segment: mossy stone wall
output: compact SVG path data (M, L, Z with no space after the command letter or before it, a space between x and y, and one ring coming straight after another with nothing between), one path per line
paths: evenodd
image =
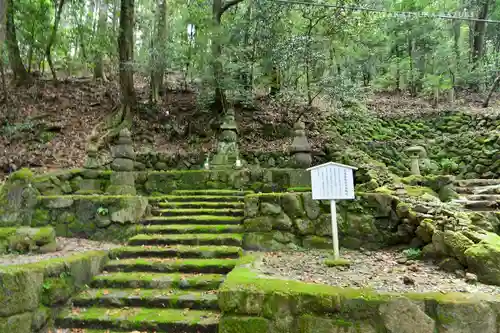
M107 196L71 195L69 196L40 196L37 207L34 212L33 217L29 223L34 227L50 225L54 227L58 236L90 238L99 240L120 241L127 239L130 235L128 232L130 226L138 222L147 214L148 200L146 197L136 196Z
M52 259L32 264L5 266L0 266L0 332L25 333L32 333L45 332L52 325L52 321L58 311L58 308L64 306L71 296L88 284L95 275L99 274L107 259L107 253L103 251L93 251L64 258Z
M333 119L332 124L340 136L349 138L349 143L352 148L356 148L364 152L374 159L387 165L391 172L400 176L406 176L410 174L410 156L404 152L405 148L416 145L422 146L427 150L428 159L421 161L421 171L425 174L450 174L459 176L466 179L477 178L500 178L500 113L482 114L471 114L454 111L445 113L413 116L405 115L397 117L387 117L364 113L354 113Z
M320 284L310 284L296 281L272 279L256 275L247 265L236 268L230 273L219 290L219 305L223 314L219 327L219 333L239 333L244 332L275 333L281 332L294 333L378 333L382 332L407 333L459 332L464 333L497 333L499 327L496 320L500 318L500 298L496 296L461 293L449 294L381 294L370 290L334 287Z
M332 249L330 202L313 200L310 192L299 193L278 193L250 194L245 196L244 241L244 249L271 251L285 249L295 249L300 247ZM389 193L358 193L357 199L351 200L339 201L337 205L337 219L339 227L340 242L342 246L353 248L379 248L384 246L410 242L414 236L418 225L407 207L396 197Z
M182 189L248 189L265 192L280 191L293 186L310 186L310 176L306 170L296 169L274 169L253 168L236 170L231 169L223 170L182 170L160 171L139 171L130 173L135 179L137 195L167 194L175 190ZM73 169L31 177L30 181L39 194L46 196L77 194L81 195L104 194L108 193L110 189L110 178L114 171L106 170L93 170Z

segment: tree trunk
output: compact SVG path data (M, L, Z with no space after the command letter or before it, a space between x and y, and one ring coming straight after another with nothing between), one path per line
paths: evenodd
M486 22L482 21L476 21L474 24L474 32L472 50L472 58L475 68L477 64L482 58L484 54L484 39L486 31ZM480 7L478 15L478 19L487 19L488 14L489 10L490 0L482 0L483 2Z
M63 7L65 0L59 0L59 1L58 5L56 1L54 1L55 9L55 16L54 25L53 25L51 34L45 52L46 56L54 81L57 82L57 76L52 59L51 54L51 50L52 46L55 41L57 34L58 27L61 17Z
M19 84L26 82L29 78L29 76L24 66L21 58L18 44L17 40L16 31L14 20L14 11L13 0L8 0L7 12L6 29L6 36L8 51L9 61L16 83Z
M494 81L492 85L488 95L482 105L484 109L485 108L488 107L489 103L494 91L496 90L500 83L500 75L498 75Z
M134 48L133 38L134 24L134 0L121 0L120 23L120 29L118 38L119 56L119 70L121 94L123 107L129 110L133 109L135 107L136 97L133 78L133 65L132 67Z
M223 66L221 61L222 51L222 47L220 39L220 36L216 36L212 41L211 52L212 50L212 63L215 85L215 93L213 106L212 108L215 114L219 115L224 112L227 104L224 88L222 85L223 77ZM218 32L220 31L221 21L222 16L226 11L244 0L213 0L212 17L212 21L214 26L214 30Z
M1 79L3 94L3 101L7 101L8 97L5 75L3 56L3 46L5 39L5 27L6 27L5 23L7 8L8 3L4 0L0 0L0 56L2 56L0 59L0 69Z
M98 41L101 41L106 32L106 24L108 11L108 7L107 0L100 0L99 13L99 18L97 28L97 35ZM103 55L104 53L102 49L104 43L98 42L99 48L98 50L94 50L95 54L94 75L94 79L101 79L106 81L106 77L104 72L103 59Z
M153 41L151 65L152 63L151 74L151 85L150 98L152 103L156 104L160 99L160 92L163 87L163 80L165 69L166 54L167 32L167 26L166 22L167 16L167 9L166 0L157 0L157 8L158 12L156 26L156 35Z

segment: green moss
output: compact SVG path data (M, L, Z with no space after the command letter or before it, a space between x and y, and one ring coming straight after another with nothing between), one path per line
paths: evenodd
M71 309L63 311L59 317L62 322L71 325L78 323L85 323L91 327L119 327L123 330L135 330L139 328L143 330L172 331L180 331L184 325L200 325L200 331L205 327L213 327L217 325L218 321L218 314L214 312L194 310L187 311L172 309L164 309L130 308L116 309L108 312L106 308L92 307L80 312L72 311Z
M331 258L329 259L325 259L324 262L326 266L331 267L341 266L345 266L349 267L351 264L351 262L349 260L340 258L339 259L335 259Z
M9 181L15 181L17 180L28 181L34 178L34 174L30 169L26 168L23 168L13 173L9 176Z
M246 333L269 332L270 321L264 318L260 317L233 316L232 316L223 316L219 324L219 333Z
M71 295L75 290L74 279L70 276L65 273L61 273L60 277L50 278L45 279L43 283L43 288L41 298L43 304L47 306L52 306L65 303L69 299Z
M197 274L173 273L169 274L163 273L133 272L117 272L103 274L95 277L92 283L92 287L103 288L152 288L161 289L168 288L210 290L217 289L220 284L224 281L224 275L218 274Z
M160 246L147 246L149 247L135 246L122 247L111 250L110 257L132 257L130 256L140 257L146 255L158 257L164 257L173 256L181 258L185 257L226 258L234 256L239 256L243 253L241 247L231 246L191 246L177 245L168 247Z
M432 190L432 189L428 187L418 186L405 186L405 190L406 190L408 195L412 196L417 197L421 196L425 194L429 194L436 197L439 197L437 193Z
M141 233L156 234L169 233L173 233L175 234L184 233L188 234L193 233L210 233L214 234L233 233L243 233L243 226L239 225L229 224L213 224L209 225L191 224L170 224L166 225L161 225L133 226L133 234Z
M138 258L140 259L128 259L112 261L106 265L106 270L111 271L135 271L160 272L187 272L210 273L227 273L238 263L238 259L170 259L166 258L144 259Z
M31 226L35 227L38 226L42 226L50 224L50 214L48 210L43 208L36 208L32 216Z

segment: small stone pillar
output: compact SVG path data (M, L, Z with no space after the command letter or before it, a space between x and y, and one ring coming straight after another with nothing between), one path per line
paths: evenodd
M305 169L311 166L312 162L311 147L307 139L305 132L305 125L303 121L298 121L294 126L294 138L290 148L290 152L292 156L293 166L297 168L301 168Z
M221 127L221 132L218 139L216 152L209 166L216 169L219 168L233 168L239 159L238 138L238 128L236 123L233 109L229 109L223 119Z
M118 140L115 145L111 147L111 151L113 159L111 164L111 168L114 172L111 174L110 181L110 185L107 190L108 193L118 195L136 195L135 182L135 177L134 168L136 155L132 143L131 134L129 130L125 128L120 131Z
M85 161L83 166L83 170L81 174L82 178L78 180L79 182L78 189L75 194L94 194L101 193L101 182L99 178L100 173L99 169L100 169L102 165L98 157L98 153L97 148L93 145L89 145L87 148L87 157Z
M406 152L410 154L411 164L411 174L420 176L421 175L419 162L419 158L424 157L426 156L426 152L424 147L419 146L413 146L406 149Z

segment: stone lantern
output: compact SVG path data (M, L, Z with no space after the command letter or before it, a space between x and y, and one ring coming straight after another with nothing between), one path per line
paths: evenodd
M411 162L411 174L414 175L421 175L419 163L419 159L425 157L426 153L425 148L424 148L420 146L412 146L408 148L405 151L410 154Z
M298 121L294 126L294 138L291 145L290 150L293 160L293 165L298 168L308 168L312 164L311 147L307 139L305 132L305 125L303 121Z

